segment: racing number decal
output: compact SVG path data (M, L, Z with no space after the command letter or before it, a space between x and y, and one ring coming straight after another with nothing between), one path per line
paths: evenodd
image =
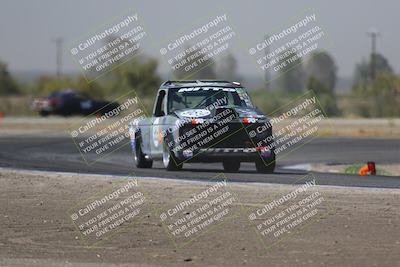
M155 147L155 148L159 148L160 146L163 142L162 128L160 124L159 125L160 119L161 118L157 118L154 120L152 132L153 139L153 143Z
M188 117L192 118L203 117L210 115L211 112L209 110L205 109L192 109L194 110L189 110L181 112L180 113L181 116Z

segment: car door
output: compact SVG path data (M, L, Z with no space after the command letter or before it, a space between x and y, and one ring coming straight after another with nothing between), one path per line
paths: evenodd
M154 107L153 114L153 120L150 131L150 143L151 153L152 157L161 157L163 149L163 133L166 117L166 90L159 90L156 102Z

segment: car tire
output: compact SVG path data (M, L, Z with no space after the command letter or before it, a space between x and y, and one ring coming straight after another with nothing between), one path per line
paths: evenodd
M260 159L255 161L255 163L256 169L258 173L272 174L274 172L276 164L275 159L275 158L268 160L264 160Z
M42 110L39 112L40 116L45 117L46 117L50 115L50 112L43 110Z
M178 171L182 169L183 165L183 163L177 164L178 161L173 153L171 152L166 143L164 143L163 148L163 164L167 171Z
M151 168L153 163L153 160L149 159L146 159L145 155L142 151L141 144L141 137L139 133L135 140L135 148L133 152L135 165L137 168Z
M223 161L223 167L225 172L238 172L240 168L240 161L228 160L230 161Z

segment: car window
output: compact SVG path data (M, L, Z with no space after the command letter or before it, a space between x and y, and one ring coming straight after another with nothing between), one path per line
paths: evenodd
M221 103L221 106L229 106L250 107L254 107L246 91L242 88L229 88L207 87L190 87L188 88L172 89L169 91L168 112L172 112L178 110L189 108L204 108L214 103ZM222 100L224 101L217 101Z
M154 115L155 117L159 117L164 115L166 114L164 109L164 103L165 94L166 94L164 90L160 90L158 94L156 103L155 104L154 111Z

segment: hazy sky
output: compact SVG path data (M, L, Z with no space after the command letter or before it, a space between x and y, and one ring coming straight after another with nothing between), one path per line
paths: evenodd
M145 25L149 36L144 52L160 58L159 50L169 36L175 36L192 25L201 18L209 18L214 15L226 13L231 21L240 43L233 46L231 50L239 62L239 71L243 74L252 74L258 71L256 64L244 48L261 40L266 33L286 25L290 19L298 17L308 8L315 10L319 21L328 35L331 43L329 50L336 62L340 76L349 76L353 74L355 64L368 56L370 49L370 41L366 33L371 26L376 27L381 34L377 47L378 51L388 58L390 63L396 72L400 72L400 54L398 50L400 39L399 21L400 1L393 0L369 1L364 0L354 1L307 1L303 0L289 1L220 1L216 0L188 1L176 1L68 0L1 0L0 13L0 60L7 62L12 71L55 71L55 46L50 39L60 36L65 39L64 62L64 71L79 71L78 67L72 63L72 58L67 48L67 44L89 34L98 28L129 9L136 10ZM167 65L164 61L161 65L161 71L167 71Z

